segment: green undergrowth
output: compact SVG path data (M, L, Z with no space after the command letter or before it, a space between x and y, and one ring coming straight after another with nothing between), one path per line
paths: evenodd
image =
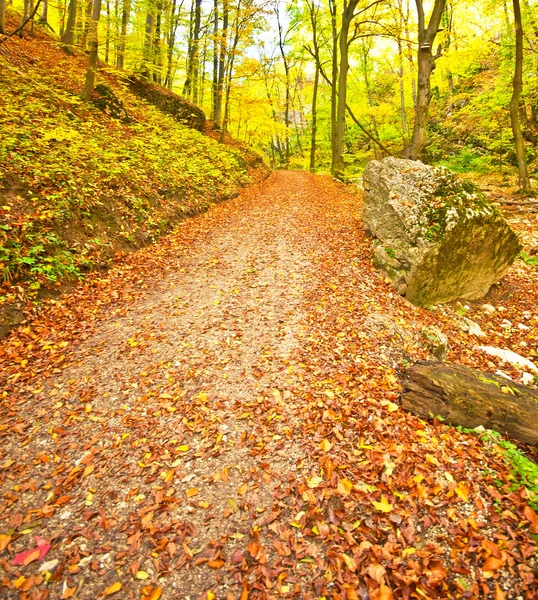
M0 58L0 87L2 94L0 105L0 285L0 303L9 301L14 288L36 298L41 287L66 278L77 279L89 270L106 265L117 250L130 250L152 242L186 216L204 211L213 203L233 196L249 181L247 160L239 148L222 144L182 125L132 95L117 81L109 81L133 118L133 123L124 124L106 115L91 104L84 104L72 88L38 61L19 68ZM70 79L84 81L80 63L74 63Z
M538 269L538 256L529 255L526 251L522 251L519 256L520 259L528 265Z
M482 440L491 446L499 448L505 461L510 469L508 480L510 490L515 491L523 486L526 490L529 501L529 505L536 511L538 511L538 465L527 457L521 449L516 446L513 442L506 440L497 432L493 430L483 430L482 428L472 429L466 429L458 427L459 430L476 435L479 435ZM503 486L505 482L499 479L498 483L499 487Z

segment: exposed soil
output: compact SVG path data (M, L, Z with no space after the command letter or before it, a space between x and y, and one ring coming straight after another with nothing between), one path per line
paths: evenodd
M538 523L523 490L514 486L500 453L489 444L437 422L427 423L402 411L397 404L401 371L409 362L430 356L421 329L433 324L450 336L449 360L487 369L500 366L472 348L477 343L502 343L518 351L537 349L537 271L519 261L496 291L503 310L483 317L478 304L469 309L489 337L478 340L458 329L455 310L423 311L399 297L371 266L369 244L361 230L359 196L329 178L300 172L276 172L266 181L250 187L237 197L179 225L176 232L129 256L107 274L95 274L32 323L13 332L0 349L3 366L0 477L0 597L5 598L165 598L169 599L370 598L535 598L538 587L535 534ZM48 552L24 565L11 564L16 554L36 547L35 534L52 545ZM501 316L514 319L513 329L499 328ZM515 378L520 374L504 364L503 369ZM516 319L525 319L527 329L518 329Z

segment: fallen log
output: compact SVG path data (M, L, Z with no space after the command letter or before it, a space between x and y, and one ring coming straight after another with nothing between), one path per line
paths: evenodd
M433 361L420 361L407 369L401 399L402 407L423 418L440 417L453 425L460 425L467 428L474 428L481 425L487 429L493 429L506 436L534 445L538 445L538 392L526 386L515 383L501 376L482 372L458 364Z

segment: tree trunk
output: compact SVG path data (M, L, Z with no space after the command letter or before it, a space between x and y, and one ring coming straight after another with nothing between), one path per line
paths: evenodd
M123 0L122 8L122 12L121 31L116 65L118 69L125 69L125 52L126 40L127 28L130 16L131 0Z
M5 14L6 10L6 0L0 0L0 34L1 34L5 35L6 33Z
M215 112L215 123L218 128L222 125L222 105L224 84L225 68L226 46L228 27L228 0L223 0L223 16L221 33L219 47L219 65L218 70L217 93Z
M510 103L510 113L512 130L514 138L517 158L519 179L519 187L522 193L527 193L530 191L530 184L526 160L524 140L521 130L519 112L519 106L523 83L522 73L523 69L523 33L519 0L513 0L516 54L515 59L515 69L513 81L513 91Z
M39 23L42 25L48 25L48 0L43 0L41 6L41 11L39 19Z
M92 6L94 9L93 0L88 0L86 4L85 12L83 8L83 19L81 37L80 44L83 50L85 50L87 45L87 41L89 33L89 30L91 23Z
M100 17L101 7L101 0L95 0L93 7L93 13L89 28L88 41L89 53L88 66L85 84L81 96L84 101L89 101L94 87L95 77L95 71L97 66L98 54L98 25Z
M145 34L143 53L142 76L149 81L151 78L152 51L153 43L154 15L152 6L151 6L146 15Z
M316 61L316 66L312 99L312 114L311 137L310 158L310 162L309 167L311 172L315 172L316 160L316 147L317 125L317 98L319 82L319 68Z
M504 435L534 445L538 445L538 393L529 387L515 383L500 376L481 372L461 365L431 361L420 361L408 369L405 377L401 399L402 407L423 418L440 417L453 425L460 425L467 428L482 426L487 429L493 429Z
M336 0L330 0L329 5L331 17L332 50L331 73L331 128L332 172L334 173L341 168L336 162L339 160L336 139L337 141L337 91L338 69L338 36L336 16Z
M106 27L105 50L105 55L104 60L106 64L109 64L110 46L110 35L111 23L110 4L110 0L106 0Z
M288 167L290 159L290 139L289 135L290 121L290 68L285 49L286 39L285 41L286 35L283 35L283 31L279 12L278 3L275 10L277 19L278 31L279 37L278 44L285 72L285 95L284 118L286 128L285 147L285 163Z
M77 0L70 0L68 10L68 14L67 21L63 37L62 36L63 47L64 51L69 54L73 54L73 49L75 37L76 24L77 4Z
M340 56L338 74L337 105L336 118L336 128L334 136L334 141L332 167L332 175L341 179L344 175L344 163L343 152L345 129L345 120L347 100L347 80L349 65L348 59L349 45L348 38L349 30L355 8L359 0L349 0L349 4L344 4L339 40L339 46ZM337 85L333 85L334 91Z
M165 82L164 86L171 90L173 87L173 52L175 44L175 39L179 16L183 2L181 4L178 9L178 15L176 15L176 0L172 0L170 12L170 19L167 45L168 43L167 56L167 68Z
M431 16L427 28L425 24L423 0L416 0L418 19L418 39L419 47L417 56L418 70L418 86L415 105L415 116L412 136L404 151L405 156L414 160L418 160L426 144L427 130L428 110L431 97L431 74L435 65L435 60L432 50L445 6L447 0L435 0Z
M399 78L400 104L400 111L402 130L403 137L406 138L407 136L407 121L405 101L404 76L404 65L402 45L400 41L398 41L398 48L399 68L398 72Z
M216 113L218 89L218 77L219 55L218 33L219 27L218 0L214 0L213 27L213 67L212 90L212 105L211 118L214 122L216 119Z
M192 80L191 84L193 103L198 105L199 99L199 77L200 61L199 52L200 38L201 16L201 0L195 0L194 28L193 29L193 43L191 73Z

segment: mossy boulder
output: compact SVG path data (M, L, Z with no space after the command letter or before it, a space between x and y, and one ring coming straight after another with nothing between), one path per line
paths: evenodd
M203 132L205 127L206 119L205 114L202 109L174 93L156 84L151 83L140 76L132 75L127 80L127 85L130 92L146 101L156 107L163 112L172 116L175 120L188 127Z
M364 226L377 241L378 246L374 253L374 264L389 276L398 292L415 305L424 306L448 302L459 298L471 300L482 298L493 284L499 281L520 252L521 246L516 235L496 208L490 205L482 192L473 184L463 180L444 167L431 167L419 162L389 157L381 161L371 161L364 171Z
M111 117L119 120L124 123L128 124L133 121L132 117L126 111L121 100L116 95L111 88L103 84L98 84L94 89L91 96L91 100L98 108Z

